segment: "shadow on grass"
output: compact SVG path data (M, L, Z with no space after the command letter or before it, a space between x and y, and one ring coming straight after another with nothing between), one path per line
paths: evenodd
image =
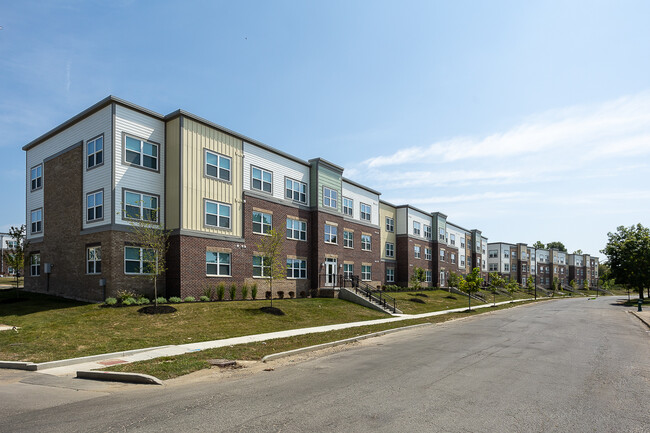
M89 303L71 300L55 296L28 292L20 290L16 299L15 289L8 291L0 291L0 316L20 316L32 314L45 311L75 307L88 304ZM21 301L16 301L18 299Z

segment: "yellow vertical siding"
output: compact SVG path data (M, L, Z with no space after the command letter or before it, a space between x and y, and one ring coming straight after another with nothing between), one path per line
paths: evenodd
M180 184L180 139L179 130L180 120L177 118L166 123L165 155L166 165L165 171L166 181L166 197L165 215L166 229L171 230L180 229L180 192L179 188Z
M242 202L243 144L241 140L183 116L182 147L182 212L182 223L183 229L206 232L214 234L242 236ZM205 149L227 156L231 158L231 182L226 182L204 177L204 153ZM204 199L213 200L231 205L231 230L213 228L204 226Z
M393 243L395 246L395 256L388 259L396 259L397 254L396 247L396 209L386 203L380 202L379 205L379 219L381 238L381 258L386 260L385 251L386 251L385 246L386 242ZM386 217L393 218L394 222L394 232L386 232L386 225L385 221Z

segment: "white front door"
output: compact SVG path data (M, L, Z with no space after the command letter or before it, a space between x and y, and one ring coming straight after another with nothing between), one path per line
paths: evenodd
M328 258L325 263L326 284L325 285L329 287L334 287L337 283L337 260Z

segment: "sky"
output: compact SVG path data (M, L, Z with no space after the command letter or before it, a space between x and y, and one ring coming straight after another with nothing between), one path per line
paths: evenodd
M345 168L344 176L382 192L381 199L448 215L448 220L467 229L478 229L493 242L563 242L571 253L578 249L599 256L609 233L621 225L650 224L650 2L644 1L319 1L31 1L0 3L0 232L25 222L25 156L22 146L110 94L165 115L181 108L303 159L322 157Z

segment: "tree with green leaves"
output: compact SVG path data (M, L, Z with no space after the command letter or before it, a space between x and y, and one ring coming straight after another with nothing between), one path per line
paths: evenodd
M506 282L504 278L496 272L491 272L489 276L490 287L493 294L493 305L496 306L496 295L499 290L505 287Z
M450 272L450 275L448 279L448 287L451 288L455 288L460 290L460 289L464 282L464 279L462 275L454 273L455 272Z
M583 251L580 249L576 250L572 253L574 254L581 255L583 254Z
M535 284L534 277L529 275L526 282L527 286L527 290L531 293L535 290Z
M271 294L270 299L272 308L273 292L273 282L276 280L286 279L286 255L282 252L285 234L282 230L270 229L260 240L256 247L260 254L262 263L263 273L267 280L269 285L269 290Z
M545 244L540 241L536 241L532 246L533 248L538 249L545 249Z
M513 294L519 289L519 285L518 284L515 280L511 280L506 283L505 288L508 292L511 297L513 297Z
M571 286L572 290L572 291L576 291L577 287L577 284L575 280L571 280L569 284Z
M611 277L616 279L617 283L621 284L625 284L637 289L639 294L639 299L644 299L643 289L647 287L650 298L650 230L642 225L638 223L636 226L626 227L620 225L615 233L608 233L608 241L605 247L601 252L605 254L608 258L608 262L611 272Z
M19 273L24 270L25 260L25 251L28 244L26 237L26 228L24 224L18 227L11 226L9 231L9 235L12 240L13 248L4 250L4 259L8 266L14 269L16 289L16 295L18 298L19 280Z
M567 250L563 243L559 241L555 241L546 244L546 249L550 249L554 248L560 250L558 251L567 252Z
M484 279L480 275L480 268L475 267L470 274L465 277L465 289L468 294L468 310L472 311L471 310L471 298L472 294L480 292L481 285Z
M411 287L415 290L419 290L421 287L421 283L425 281L426 277L426 275L424 269L420 267L415 267L413 271L413 275L410 278Z
M551 287L553 292L553 297L555 294L555 293L559 288L559 279L558 277L554 277L552 281L552 283Z
M586 278L583 282L583 290L588 291L589 289L589 282Z

